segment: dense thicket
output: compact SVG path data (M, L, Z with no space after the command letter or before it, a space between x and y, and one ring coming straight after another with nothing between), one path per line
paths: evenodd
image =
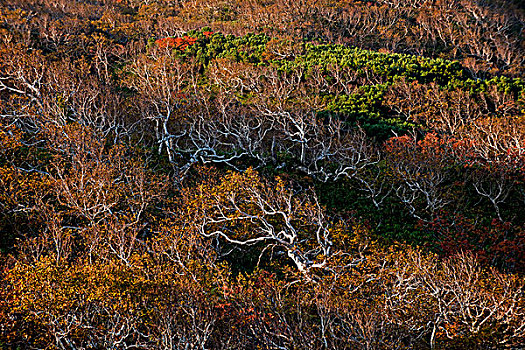
M0 5L0 348L115 349L141 348L381 349L403 348L460 349L520 348L525 341L525 154L524 10L518 1L359 1L111 0L101 1L13 0Z

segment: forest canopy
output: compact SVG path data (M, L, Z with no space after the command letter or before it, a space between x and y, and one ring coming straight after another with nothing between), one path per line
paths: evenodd
M486 0L290 0L0 0L0 349L519 349L525 342L525 10L520 1Z

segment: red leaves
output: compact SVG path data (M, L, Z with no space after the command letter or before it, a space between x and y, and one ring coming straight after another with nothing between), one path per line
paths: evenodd
M443 211L434 221L422 225L435 236L444 256L453 256L463 251L471 251L476 253L481 264L496 265L512 271L521 272L525 271L525 252L523 248L525 245L525 230L523 226L513 225L509 222L504 222L497 219L493 219L490 225L480 225L469 219L459 214L451 214Z
M168 38L164 38L156 40L156 43L158 47L162 49L167 48L171 48L175 47L176 43L175 42L175 38L167 37Z
M462 162L469 158L471 151L469 150L471 145L468 140L460 140L450 136L442 136L435 133L427 133L423 139L416 141L415 137L406 135L390 138L386 143L386 150L389 154L403 157L415 160L424 160L428 162L434 162L438 163L443 160L448 159L452 159L457 162Z
M199 40L197 37L193 37L188 35L185 35L181 37L169 37L158 39L155 42L159 48L164 49L168 48L171 49L178 49L184 51L188 47L193 45ZM202 31L202 35L207 39L215 33L211 31ZM202 36L201 37L202 40Z
M439 164L450 165L455 164L460 165L464 168L471 168L484 169L490 173L506 172L510 174L515 173L522 176L525 175L525 158L520 149L508 149L506 153L506 157L501 159L484 159L478 156L475 149L477 145L474 140L462 139L446 135L439 135L435 133L427 133L425 137L419 140L412 136L406 135L391 138L386 142L385 149L387 153L397 159L413 161L423 161L427 164Z
M176 38L170 37L163 38L156 40L157 46L162 49L170 48L174 48L183 51L189 46L194 45L198 39L196 38L185 35L184 37L180 37ZM207 33L213 33L211 32L204 32Z

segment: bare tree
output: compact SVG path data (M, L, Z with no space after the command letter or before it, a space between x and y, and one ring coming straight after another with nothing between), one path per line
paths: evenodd
M311 269L323 267L332 253L328 222L314 196L295 195L284 187L284 183L279 181L275 184L267 184L256 175L250 168L244 175L232 174L214 189L210 189L200 194L204 199L199 201L199 231L205 237L215 237L229 244L240 246L250 246L263 243L265 250L272 248L282 249L294 263L299 271L308 274Z

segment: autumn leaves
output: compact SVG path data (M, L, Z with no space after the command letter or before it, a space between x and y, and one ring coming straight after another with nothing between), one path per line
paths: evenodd
M511 14L496 3L486 6L466 0L453 2L383 1L158 1L113 0L82 2L40 0L1 8L0 80L0 348L99 349L147 348L152 349L298 349L487 348L520 347L525 340L524 257L524 83L518 77L520 70L519 43L520 13ZM445 16L466 24L462 28L435 21ZM467 67L445 58L470 56ZM185 32L186 28L201 28L209 20L217 27ZM473 41L472 30L478 28L485 41ZM430 53L433 58L392 52ZM260 28L259 34L231 35L245 31ZM493 76L495 66L510 76Z

